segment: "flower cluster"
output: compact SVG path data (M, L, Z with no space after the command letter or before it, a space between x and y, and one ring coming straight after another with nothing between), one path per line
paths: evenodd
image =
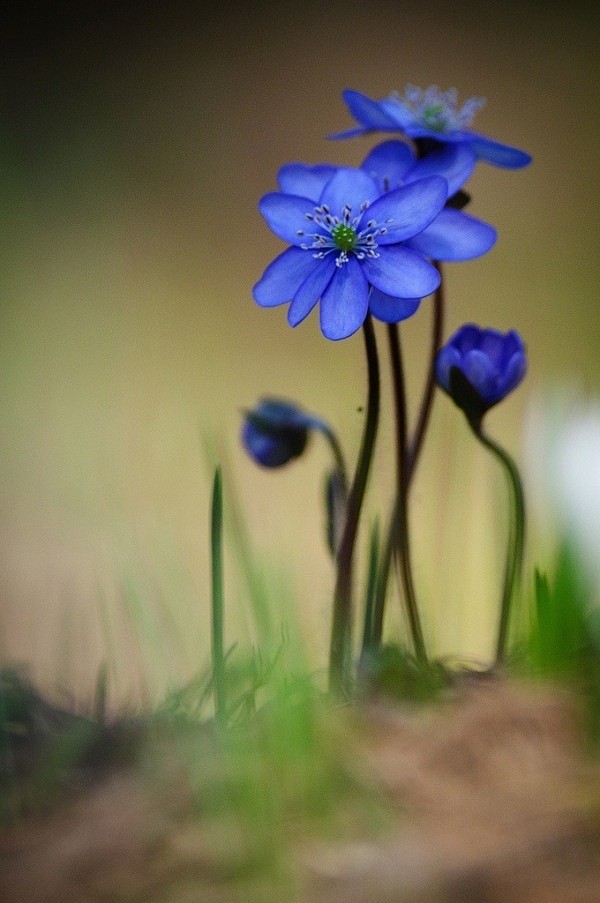
M354 91L344 91L344 98L361 127L335 136L344 137L374 131L401 131L413 140L414 148L399 140L384 141L372 150L357 168L329 164L309 165L294 163L283 166L278 173L278 190L262 197L258 208L272 231L291 246L269 265L252 292L258 305L269 308L289 302L288 321L293 326L300 324L320 301L320 326L325 337L336 341L356 333L369 313L386 322L399 322L416 312L421 299L435 292L441 279L432 262L469 260L488 252L496 240L495 228L457 209L465 204L463 188L480 158L504 167L520 168L531 160L524 152L493 141L466 129L483 101L472 99L459 108L455 91L441 92L435 87L423 91L409 86L402 98L395 94L378 102Z
M403 599L416 657L426 662L426 650L410 563L408 489L426 432L436 382L464 412L473 433L503 466L508 477L512 516L495 660L502 661L506 646L511 600L520 575L524 534L524 503L518 471L509 455L483 431L483 415L521 382L526 370L525 344L513 329L506 334L467 323L442 346L443 309L442 264L468 261L488 253L498 239L494 226L464 211L471 198L464 188L480 160L505 169L521 169L531 161L530 155L471 130L471 123L485 101L474 97L459 105L456 91L410 87L376 101L356 91L344 91L344 100L359 126L329 137L348 138L377 131L402 133L408 141L393 137L374 146L357 166L292 162L279 168L276 189L261 197L258 208L272 232L287 244L254 285L253 296L259 306L267 308L288 304L287 321L295 328L319 305L320 330L328 340L342 340L363 329L367 360L368 388L363 437L353 480L348 482L342 450L331 427L289 402L268 397L245 415L241 439L249 455L262 467L279 467L303 454L310 432L317 429L329 442L335 460L326 480L327 537L337 567L330 652L331 685L345 690L351 653L353 549L376 439L380 404L380 379L374 319L386 323L395 399L397 483L394 505L380 559L373 539L369 600L365 614L361 660L368 660L381 643L386 588L394 550L398 557ZM423 298L433 295L432 337L428 374L413 435L409 435L398 323L415 314Z

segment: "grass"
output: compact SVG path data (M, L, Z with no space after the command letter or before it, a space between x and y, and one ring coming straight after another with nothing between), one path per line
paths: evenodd
M312 668L291 610L257 563L235 503L229 512L220 468L215 470L211 507L212 659L185 685L172 688L152 711L111 720L106 716L108 669L99 670L95 698L87 715L75 714L51 706L20 676L7 670L0 675L0 814L6 823L47 807L114 766L136 765L152 783L165 767L165 757L182 768L193 807L204 825L221 839L233 871L267 874L280 895L293 879L288 860L290 838L308 836L345 838L378 836L390 823L390 807L360 753L355 722L362 703L372 698L419 709L441 698L454 683L455 673L440 661L421 662L400 643L389 641L376 651L369 643L379 541L377 525L370 536L364 605L365 652L358 666L353 705L326 692L324 670ZM595 749L600 739L600 620L574 552L564 543L550 575L536 570L532 585L529 628L516 637L505 670L514 676L549 681L569 688L584 701L590 742ZM225 646L224 629L228 602L222 555L227 540L232 542L244 574L257 642Z

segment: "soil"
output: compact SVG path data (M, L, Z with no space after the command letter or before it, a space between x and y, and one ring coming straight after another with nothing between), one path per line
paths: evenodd
M463 680L442 703L411 707L380 698L361 703L352 714L353 729L345 752L355 771L366 776L386 803L386 822L378 829L310 831L300 822L285 841L285 867L276 869L232 815L214 817L189 790L189 775L181 747L167 729L149 731L143 721L122 720L106 726L87 747L86 756L59 781L46 801L36 801L5 825L0 834L0 900L10 903L96 903L213 903L267 901L354 903L593 903L600 900L600 763L587 744L578 700L563 690L495 677ZM90 723L54 708L32 692L30 704L37 707L34 722L57 735L64 727ZM219 763L212 729L198 728L191 739L197 757L202 757L208 787L218 773ZM30 766L31 753L25 741L13 757L13 772L22 781Z

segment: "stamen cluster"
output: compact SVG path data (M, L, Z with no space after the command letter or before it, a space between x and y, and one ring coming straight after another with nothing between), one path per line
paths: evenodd
M409 84L405 86L404 95L394 92L390 93L390 100L398 102L412 111L417 119L427 128L435 132L446 133L464 129L471 125L475 115L485 104L485 98L471 97L459 108L458 103L458 94L455 88L451 88L446 91L441 91L438 86L430 86L425 90Z
M314 208L314 213L306 213L306 218L324 229L327 234L320 232L312 234L313 241L311 245L304 243L300 246L303 250L318 249L312 256L316 259L323 259L332 252L339 251L335 261L336 266L340 267L348 262L350 253L354 254L358 260L363 260L367 257L378 258L376 238L388 232L387 225L393 224L393 219L389 218L386 225L380 226L371 218L361 231L358 227L363 215L370 204L367 200L360 205L359 215L352 217L352 207L346 203L340 217L331 214L328 204L322 204ZM298 234L301 238L303 233L300 229Z

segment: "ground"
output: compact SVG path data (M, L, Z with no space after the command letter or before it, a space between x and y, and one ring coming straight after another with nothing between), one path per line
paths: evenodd
M148 730L143 721L115 723L107 727L87 757L44 801L7 820L0 836L0 898L7 903L56 903L65 901L155 903L224 903L228 901L274 901L349 903L591 903L600 900L600 764L586 737L579 701L563 689L494 676L465 678L437 702L412 707L382 698L363 700L351 713L351 730L345 734L343 757L357 782L370 785L384 818L357 818L358 807L340 799L339 820L325 829L292 816L276 858L236 818L235 807L217 811L207 801L225 779L211 726L192 730L184 748L166 729ZM190 792L190 749L201 764L202 781ZM36 695L35 700L48 723L61 718Z

